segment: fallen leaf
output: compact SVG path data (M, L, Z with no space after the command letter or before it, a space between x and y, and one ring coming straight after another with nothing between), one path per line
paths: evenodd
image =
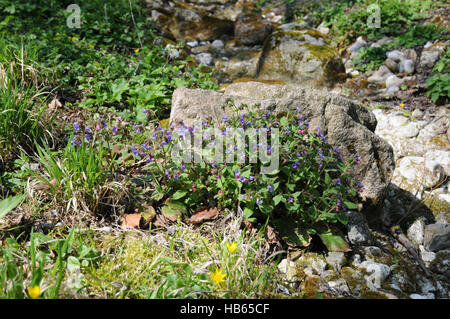
M135 213L133 214L125 214L122 218L122 227L127 228L139 228L141 217L142 217L140 213Z
M154 220L156 216L156 212L154 208L151 206L147 206L145 210L141 213L143 222L143 228L145 228Z
M163 215L159 214L157 214L156 217L156 221L154 223L155 226L163 228L168 228L169 225L167 220Z
M198 225L203 223L214 219L218 216L218 212L217 208L213 207L215 208L203 208L202 210L198 211L188 219L186 219L186 223L187 222L194 225Z
M275 244L279 245L280 243L278 234L275 230L274 228L269 225L268 225L266 229L266 235L267 239L270 244Z
M48 104L49 109L54 110L61 107L62 105L60 101L58 99L54 98L49 104L49 106Z

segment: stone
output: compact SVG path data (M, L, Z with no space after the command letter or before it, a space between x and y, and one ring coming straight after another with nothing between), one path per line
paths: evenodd
M280 273L283 274L288 281L293 281L297 280L297 275L296 277L297 272L295 263L292 261L287 260L289 259L284 259L279 263L278 267L277 267Z
M369 276L365 275L366 282L368 287L373 290L380 289L382 284L387 278L391 272L390 267L384 264L379 263L372 261L365 261L361 263L360 268L365 269Z
M173 93L170 121L173 125L182 122L189 126L196 120L211 118L214 122L221 122L225 115L221 105L228 99L233 99L236 105L243 104L251 106L258 104L275 114L292 110L301 105L302 113L310 123L310 130L314 131L317 126L328 136L327 140L329 144L342 150L344 161L357 153L361 156L361 162L350 174L355 180L361 182L364 188L360 195L363 200L377 201L382 198L384 191L392 176L394 167L394 161L392 147L382 139L373 133L376 126L376 120L374 115L364 107L346 98L324 91L311 89L289 84L284 85L276 84L268 84L253 81L234 83L226 87L223 94L218 92L196 89L179 88ZM231 110L225 110L229 116L238 116Z
M415 68L415 64L413 60L411 60L407 59L409 60L404 60L400 62L399 67L399 73L403 73L410 74L414 73Z
M448 131L450 134L450 130L448 130L449 126L449 119L445 116L437 119L433 121L427 125L420 131L419 136L420 137L426 139L430 139L439 135L444 134ZM448 148L449 143L450 142L446 141L447 147Z
M421 185L423 180L423 187L430 188L440 183L445 177L445 172L442 166L438 162L430 160L426 160L422 157L414 156L407 156L400 159L398 167L398 171L401 176L406 179L406 183L414 185Z
M295 261L296 266L302 268L304 272L307 276L312 276L316 274L320 275L324 273L327 267L327 263L325 259L322 255L314 253L304 253L300 258Z
M423 50L420 59L419 66L426 69L432 69L437 61L439 60L441 53L444 49L445 46L439 43L438 43L428 47Z
M200 53L194 56L195 60L200 64L210 65L212 63L213 59L211 54L206 52L202 53Z
M419 129L416 123L410 122L405 125L401 126L397 126L391 133L397 137L404 138L412 138L418 136L419 132Z
M425 227L424 236L424 247L429 251L436 252L441 250L450 249L450 224L435 223L437 224L430 224Z
M394 41L389 37L386 36L376 42L377 45L381 46L392 43Z
M436 253L435 258L430 264L430 269L435 273L442 275L446 278L446 280L450 281L450 250L443 250Z
M211 45L217 49L223 49L225 45L223 41L221 40L214 40Z
M189 41L185 44L187 44L187 46L191 47L195 47L199 45L199 42L197 41Z
M366 220L363 214L359 212L355 211L349 211L348 213L347 236L349 241L354 245L365 245L369 243L371 238L371 234Z
M347 283L345 279L341 278L335 281L328 281L328 286L334 291L340 295L349 295L350 293L350 291Z
M395 73L397 73L399 70L399 64L393 60L391 59L386 59L384 63L385 66L391 71Z
M391 75L387 77L385 83L387 88L396 86L399 87L403 84L403 80L399 78L395 75Z
M253 45L262 44L267 37L272 33L273 29L272 24L268 21L263 19L260 14L252 12L253 13L245 13L240 15L235 23L234 30L234 34L236 39L245 45Z
M450 151L440 150L430 150L425 153L424 158L438 162L444 169L447 176L450 176Z
M418 218L407 230L407 235L410 240L415 244L419 246L423 243L424 235L425 223L423 219L424 218Z
M382 65L378 70L367 79L369 83L373 83L379 85L385 85L386 81L387 78L392 75L392 73L386 66Z
M374 260L378 257L382 256L382 252L380 248L375 246L366 246L368 247L364 247L364 251L366 259L369 260Z
M225 34L233 34L233 30L234 26L232 21L221 19L201 13L199 11L188 9L176 9L169 22L166 23L167 28L177 41L193 41L198 40L203 41L216 39Z
M277 29L266 41L264 45L257 73L258 78L266 80L279 80L288 82L301 83L302 86L308 87L319 88L326 87L330 88L339 82L343 82L346 78L345 68L341 58L337 53L335 49L325 44L324 39L322 34L316 30L308 29L296 29L288 31Z
M364 47L367 47L368 44L367 43L362 37L358 37L356 41L353 44L349 46L348 51L351 52L359 52L360 49Z
M386 53L387 58L392 60L396 62L399 62L404 59L404 55L401 51L397 50L392 50L394 51L390 51Z
M228 75L232 80L237 79L243 77L247 77L254 78L256 75L258 64L259 59L261 54L261 50L247 50L238 53L232 57L229 61L222 61L220 66L216 64L216 68L220 69Z
M330 266L334 268L338 271L340 270L342 266L346 263L346 258L344 253L342 252L329 252L327 256L325 258L327 262Z
M424 246L422 245L420 245L419 248L421 256L422 259L427 267L429 267L430 263L435 259L436 255L436 253L425 250Z

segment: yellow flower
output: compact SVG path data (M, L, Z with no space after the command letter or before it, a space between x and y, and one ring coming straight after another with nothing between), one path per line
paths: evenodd
M221 271L223 270L216 267L215 272L212 272L210 276L212 281L213 281L217 284L224 282L224 277L227 275Z
M76 39L76 37L74 35L71 39L73 40L71 41L75 41Z
M173 66L173 69L177 70L179 68L176 66L177 65Z
M237 249L238 248L238 244L235 242L234 242L231 244L230 245L227 241L226 246L226 247L230 253L234 253Z
M90 46L89 44L89 48L93 49L94 47L95 46L91 44Z
M29 296L33 299L37 299L39 296L41 291L39 286L31 286L29 287L28 288L28 292Z
M406 105L402 103L401 102L400 107L404 107Z
M138 48L133 50L135 51L133 52L137 53L141 50Z

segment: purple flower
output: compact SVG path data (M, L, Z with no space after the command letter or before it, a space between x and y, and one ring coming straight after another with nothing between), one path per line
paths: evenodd
M256 203L259 205L263 204L263 201L260 199L258 199Z
M116 126L113 126L112 129L112 133L114 137L117 133L118 131L118 130Z
M237 170L235 172L235 177L239 177L240 176L240 172L241 171Z
M132 147L131 146L131 151L135 157L136 156L138 155L138 152L136 148Z
M90 134L86 133L85 136L86 141L90 141L91 139L91 138Z
M336 181L336 185L340 185L341 183L341 182L340 178L337 178Z
M268 191L271 192L275 191L274 190L273 186L271 185L268 186Z
M289 203L291 203L295 200L291 197L289 197L288 200Z
M241 176L239 179L240 182L245 183L247 179L245 177Z
M76 132L79 132L80 131L80 127L78 123L79 122L75 122L74 121L73 126Z

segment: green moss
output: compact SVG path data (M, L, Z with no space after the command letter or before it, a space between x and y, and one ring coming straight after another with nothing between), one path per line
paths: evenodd
M335 53L334 49L325 45L316 45L308 43L304 43L306 44L301 44L308 48L310 52L313 56L318 58L323 61L324 60L328 60L334 57Z

